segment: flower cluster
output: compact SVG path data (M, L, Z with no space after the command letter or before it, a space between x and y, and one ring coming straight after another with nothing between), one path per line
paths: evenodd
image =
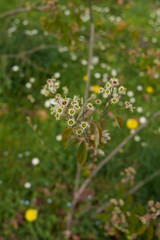
M119 174L122 176L121 182L124 184L125 182L125 184L128 183L132 186L133 184L134 186L134 180L136 172L136 170L132 167L128 167L130 168L127 168Z
M65 148L71 139L76 141L75 145L79 142L86 142L82 146L85 159L86 158L85 149L90 149L91 145L94 149L98 149L99 144L102 148L106 144L111 140L110 134L107 129L102 126L100 120L103 119L108 112L110 105L113 105L119 102L122 96L126 94L126 90L124 86L119 85L119 80L114 77L105 82L105 87L97 87L98 91L98 94L92 94L84 103L84 100L78 96L68 97L68 88L66 87L59 89L61 83L54 78L48 79L46 84L43 89L43 94L49 97L53 95L54 97L50 98L50 112L57 120L64 119L68 127L64 132L62 138L62 142ZM124 105L122 101L120 103L120 107L130 109L132 112L134 108L130 102L125 102ZM115 117L117 123L120 128L123 124L122 119ZM79 157L79 161L83 160ZM101 107L99 110L99 105Z
M126 94L126 88L123 86L119 84L119 80L117 78L113 77L113 78L106 82L104 87L100 87L98 91L99 94L102 94L103 98L107 99L107 98L109 99L107 103L107 105L114 104L118 103L121 98L121 96ZM130 102L126 101L125 102L125 108L129 109L132 113L134 108L133 106Z

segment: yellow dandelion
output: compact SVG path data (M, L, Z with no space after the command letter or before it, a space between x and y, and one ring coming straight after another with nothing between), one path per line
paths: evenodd
M138 121L135 119L128 119L126 125L128 129L136 129L138 126Z
M38 211L35 209L30 209L32 208L28 209L27 209L25 213L25 219L29 222L35 221L37 219L38 215Z
M154 92L154 88L152 86L148 86L146 89L147 93L149 93L149 94Z
M100 86L99 85L95 85L91 87L91 91L95 92L93 93L98 93L98 92L100 88Z
M83 78L84 81L87 81L88 79L87 75L86 74Z

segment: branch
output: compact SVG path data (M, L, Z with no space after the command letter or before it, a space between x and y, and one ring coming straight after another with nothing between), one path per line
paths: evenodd
M127 194L125 194L125 196L123 197L125 197L129 194L133 194L137 191L142 187L159 175L160 175L160 170L159 170L155 172L149 176L149 177L135 185L134 187L129 190ZM94 215L94 216L104 211L110 204L109 202L108 202L104 204L98 208L97 209Z
M22 13L29 12L33 10L34 11L43 11L49 9L52 5L53 4L50 4L46 5L37 7L33 7L19 8L9 11L8 11L4 13L0 14L0 19L7 18L5 17L16 15L20 13Z
M88 61L87 76L86 88L85 93L85 102L88 98L89 92L90 83L91 69L92 64L93 52L94 36L94 28L95 30L94 21L94 16L92 6L92 2L93 1L89 0L89 4L90 16L90 33L89 48L89 56Z
M24 58L22 57L27 56L39 51L40 51L51 48L57 47L57 45L52 45L54 44L48 45L42 44L42 45L35 47L29 50L23 51L19 53L15 54L9 54L1 55L1 57L12 58Z
M92 179L110 159L118 153L120 149L126 145L134 136L144 128L151 122L156 118L160 116L160 111L158 111L144 124L143 124L136 129L134 133L131 134L118 145L104 160L94 169L89 178L86 179L80 188L77 194L77 197L73 203L74 207L77 203L79 198L85 189L91 181Z

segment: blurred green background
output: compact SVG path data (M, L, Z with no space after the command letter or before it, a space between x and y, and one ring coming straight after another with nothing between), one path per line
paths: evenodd
M87 2L75 0L71 1L59 1L60 8L44 11L31 11L13 15L0 19L0 147L0 240L15 239L35 240L48 239L63 239L62 233L65 228L65 217L71 206L77 162L76 157L77 151L71 147L64 151L61 140L61 136L65 128L65 122L57 121L49 114L48 101L42 94L42 87L47 79L53 76L60 81L62 86L68 86L71 96L76 95L84 96L85 82L87 69L89 30L89 18ZM124 120L123 130L118 129L112 122L108 120L108 127L111 133L112 140L104 150L106 155L130 133L125 122L130 118L138 119L140 125L160 109L160 1L145 0L131 1L127 0L121 1L116 0L100 1L94 0L93 5L95 20L95 33L93 67L91 75L91 92L95 85L100 85L107 76L117 76L127 88L127 95L136 108L135 113L117 112ZM92 201L98 206L103 200L103 196L114 196L116 182L119 181L121 171L130 166L135 167L137 171L136 182L146 178L160 168L160 118L158 118L126 145L102 170L93 181L90 187L96 192L94 199L87 197L84 202L85 206ZM108 239L103 234L103 230L96 222L96 218L91 222L86 214L82 225L75 227L74 232L78 232L79 239ZM160 194L159 187L160 177L157 177L135 194L135 202L144 205L149 199L160 200ZM42 6L43 2L13 0L9 2L0 0L0 15L12 9ZM25 211L30 208L38 209L38 218L33 224L26 221L24 217ZM82 172L82 179L88 176L90 170L94 168L92 158L88 158L87 162ZM32 128L27 121L27 115L32 119ZM38 157L37 166L32 160ZM98 163L104 157L99 156Z

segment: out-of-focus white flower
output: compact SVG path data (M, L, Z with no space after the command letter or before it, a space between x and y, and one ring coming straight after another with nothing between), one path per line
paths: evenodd
M136 108L136 109L138 113L142 113L143 112L143 108L139 106L139 107Z
M28 189L31 187L31 183L30 182L26 182L24 185L25 188Z
M100 73L96 73L95 72L94 77L97 79L101 78L101 74Z
M134 138L135 141L138 142L141 140L140 136L136 135Z
M60 76L61 76L59 72L56 72L54 75L54 77L57 78L55 79L60 78Z
M130 102L133 103L135 103L136 100L133 96L131 99L130 97Z
M28 82L25 84L26 88L31 88L32 86L33 85L29 82Z
M143 86L139 85L138 84L137 89L138 91L142 91L143 90Z
M94 56L92 60L93 65L94 64L98 64L99 60L99 57L95 56Z
M82 65L87 65L88 61L87 63L87 60L83 59L81 62Z
M16 65L12 67L12 71L17 72L19 71L19 66Z
M39 164L40 160L36 157L32 159L32 165L36 165L35 166Z
M51 100L46 100L44 104L45 107L48 108L49 108L51 104L50 101Z
M143 116L139 118L139 122L142 124L146 123L147 120L146 117Z
M62 135L57 135L56 138L57 141L61 141L62 139Z
M127 94L129 97L133 97L134 93L133 91L128 91Z
M23 21L23 25L25 25L25 26L29 24L27 23L29 23L27 19Z
M28 80L32 83L36 82L35 81L35 78L33 77L32 77Z
M70 16L70 9L69 11L68 9L64 11L64 15L68 16L69 14Z
M113 77L117 76L117 72L114 68L111 72L111 74Z

